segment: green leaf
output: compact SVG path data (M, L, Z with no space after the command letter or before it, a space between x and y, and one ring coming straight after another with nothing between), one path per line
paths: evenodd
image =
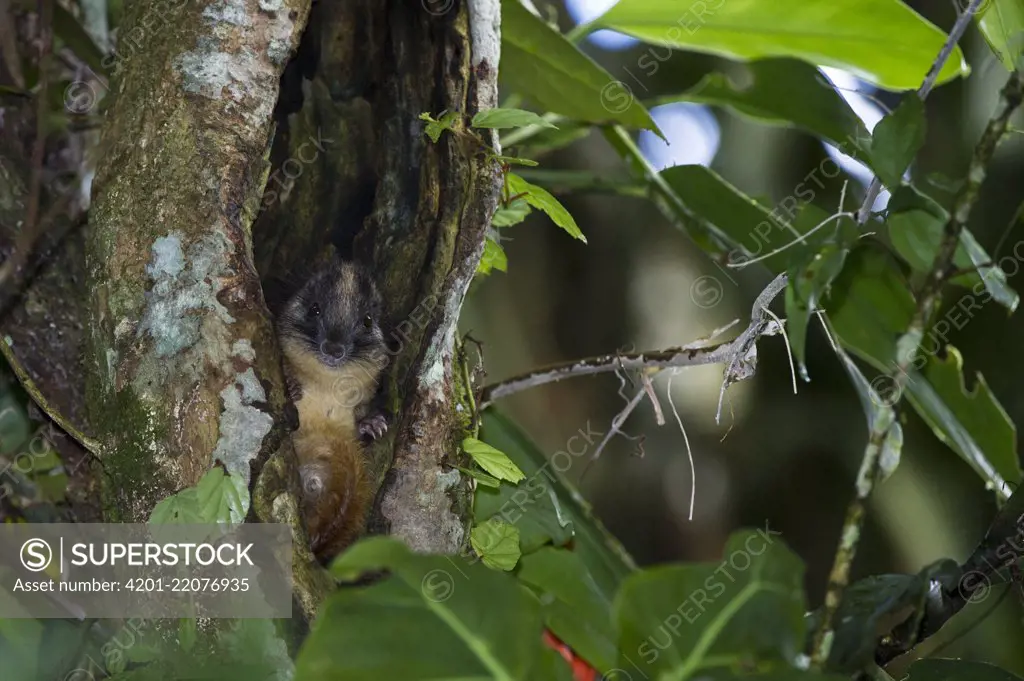
M1008 72L1021 67L1021 58L1024 53L1024 4L1019 0L990 0L984 2L976 17L979 29Z
M871 151L871 165L883 183L894 192L902 183L903 175L924 143L926 133L923 103L915 93L904 97L898 107L879 121L873 132Z
M484 250L477 270L477 274L482 275L488 275L494 268L502 272L507 271L507 257L502 247L496 242L489 238L486 238L484 246Z
M104 53L96 44L74 16L59 4L54 3L53 28L55 35L97 74L106 75L106 70L103 65Z
M506 227L521 223L530 213L531 209L528 203L521 198L512 201L509 206L502 206L497 209L492 220L492 226L496 228Z
M728 255L728 262L735 264L763 256L794 241L803 232L795 222L788 222L776 211L771 211L727 182L713 171L698 165L685 165L668 168L660 173L687 208L705 222L705 226L719 245L736 246ZM795 243L784 251L763 261L772 272L784 271L793 263L808 262L816 252L813 246L807 243ZM796 193L792 208L797 208L800 195ZM804 218L798 225L805 227Z
M534 112L520 109L504 108L495 108L480 112L473 117L471 125L477 128L506 129L536 125L541 127L558 128L554 124Z
M205 523L243 523L249 507L249 493L245 481L239 476L226 474L220 467L215 467L206 473L196 486L197 499L200 515Z
M942 242L945 228L950 216L942 206L908 185L897 191L890 202L887 230L892 245L914 270L929 274ZM1019 296L1008 284L1006 273L993 262L992 258L976 240L971 232L965 228L961 232L960 243L954 255L953 263L956 268L968 272L953 278L953 283L969 288L978 296L987 291L988 297L962 311L971 319L970 311L979 308L991 298L1013 312L1019 303ZM959 315L955 309L945 315ZM950 322L943 322L947 330Z
M988 663L956 659L947 659L935 658L919 660L910 666L908 681L1022 681L1021 677L1017 676Z
M861 159L865 158L870 147L870 133L850 106L817 68L798 60L789 58L769 58L747 64L748 73L742 85L735 82L731 76L724 73L712 73L706 76L694 87L681 94L658 98L657 104L681 101L725 106L754 119L772 124L796 126L832 143L845 153Z
M442 133L447 130L452 130L459 116L457 112L445 112L440 115L439 119L435 119L428 113L425 112L420 114L419 119L427 122L424 132L433 143L437 143Z
M945 42L945 34L899 0L808 0L781 5L773 0L749 0L737 3L726 0L714 0L688 8L673 0L622 0L596 21L596 25L626 33L646 42L744 60L773 56L796 57L815 65L831 66L853 72L859 77L886 89L904 90L918 87ZM939 76L940 83L969 72L960 48L955 48Z
M500 163L505 163L511 165L517 165L529 167L537 167L539 163L531 159L512 156L496 155L492 159Z
M938 437L966 461L988 483L998 483L993 472L1014 483L1021 478L1016 462L1015 428L979 374L978 386L973 393L966 392L961 375L962 361L955 349L946 347L947 357L944 361L935 356L945 345L932 338L913 358L907 385L908 396L915 409L932 428ZM854 353L881 371L892 372L897 359L896 340L909 328L915 309L907 284L892 259L879 250L865 246L851 252L841 274L834 283L828 310L830 319L841 342Z
M505 522L498 518L493 518L471 529L471 544L473 549L486 565L491 568L506 571L513 570L521 555L519 544L519 530L513 525Z
M525 96L541 109L564 115L571 119L599 124L613 122L636 128L645 128L661 134L649 113L622 82L615 79L565 38L516 0L503 0L502 4L502 47L500 76L509 88Z
M499 450L475 438L467 437L462 442L463 449L486 471L500 480L506 480L513 483L517 483L525 477L522 471L510 460L508 456Z
M570 550L545 547L533 553L522 557L517 572L519 580L533 588L540 598L546 626L581 657L604 674L615 667L617 660L616 637L611 619L611 602L596 584L578 554Z
M588 242L572 217L557 199L543 188L529 183L517 175L511 173L507 174L507 185L511 196L523 194L522 198L531 206L546 213L551 220L574 238L586 243Z
M0 455L12 455L20 453L29 440L32 427L24 407L24 403L18 394L4 385L4 389L0 394ZM19 460L19 471L22 465Z
M520 528L520 544L524 557L548 542L560 546L572 541L574 550L606 599L611 601L623 578L635 569L635 563L615 537L607 531L579 493L563 476L574 456L586 456L599 441L603 433L591 429L589 422L568 438L563 450L555 451L549 459L514 423L492 406L484 412L482 430L488 440L502 449L528 477L516 487L503 484L499 490L477 488L474 501L474 518L478 524L496 515Z
M976 384L971 391L965 385L962 356L955 347L946 346L944 358L930 356L919 377L914 375L909 385L910 398L916 409L939 439L956 451L986 480L991 480L990 470L994 469L1005 480L1013 484L1020 483L1022 476L1017 454L1015 425L992 393L980 372L976 374Z
M195 488L187 488L157 503L150 516L149 524L200 524L205 522L200 510L198 496Z
M806 263L798 263L790 268L785 300L786 310L786 328L793 353L796 358L799 372L804 379L809 381L806 368L806 335L811 316L815 310L821 308L833 282L840 273L850 248L859 237L859 231L851 220L843 218L836 227L831 228L835 235L833 239L819 247L818 252ZM803 211L804 218L820 222L828 216L821 209L809 204Z
M623 655L620 667L632 662L648 678L689 679L706 670L738 666L751 667L761 663L793 663L803 647L805 602L802 586L804 565L779 539L766 532L739 531L729 538L721 562L657 567L633 574L625 581L614 603L615 620L620 633L619 648Z
M455 557L416 554L394 538L372 537L356 543L331 564L331 573L346 581L370 572L387 571L389 576L367 587L337 590L322 608L317 623L299 653L296 665L296 681L355 681L451 679L496 679L504 681L533 681L540 658L542 625L539 604L522 589L510 575ZM401 642L401 654L396 654L396 642Z
M500 487L500 480L481 471L455 466L456 469L465 474L475 479L480 484L488 487L495 488Z

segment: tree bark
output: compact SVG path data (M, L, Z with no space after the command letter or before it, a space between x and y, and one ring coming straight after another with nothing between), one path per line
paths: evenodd
M252 257L251 226L264 189L272 113L284 64L297 45L309 12L309 0L216 0L205 5L174 0L141 0L128 6L119 34L132 37L138 49L120 63L113 102L104 120L87 245L89 311L86 350L88 420L102 447L101 486L104 515L108 521L145 522L157 501L197 481L217 460L252 486L252 509L259 520L289 523L294 531L296 592L303 611L310 617L328 584L309 552L299 518L294 455L282 413L285 402L280 358Z

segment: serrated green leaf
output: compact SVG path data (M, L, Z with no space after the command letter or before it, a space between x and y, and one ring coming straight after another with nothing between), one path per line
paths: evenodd
M965 660L933 658L919 660L910 666L908 681L1023 681L1020 677L988 663Z
M522 471L501 451L475 438L467 437L462 441L462 447L474 460L482 468L490 474L500 480L506 480L513 483L517 483L525 477Z
M961 375L961 360L955 350L943 361L933 355L942 350L945 344L933 338L921 345L924 351L914 355L907 383L907 395L915 409L933 429L937 436L967 462L988 483L998 484L1005 478L1015 483L1021 477L1016 465L1015 429L1002 408L979 376L979 388L973 395L964 391ZM844 346L880 371L891 372L897 361L897 341L909 328L915 312L915 304L908 290L908 286L897 266L886 254L870 247L861 247L850 253L842 272L833 285L833 292L828 308L830 321Z
M507 571L511 571L516 565L521 555L519 543L519 530L514 525L497 518L493 518L472 528L470 535L472 548L489 568Z
M528 585L536 591L541 600L546 626L581 657L603 674L616 667L617 657L616 635L611 620L611 602L600 590L577 553L566 549L545 547L521 558L516 573L520 581Z
M540 659L542 624L539 605L510 575L458 557L417 554L394 538L374 537L357 542L332 563L331 573L346 581L370 572L387 571L388 576L367 587L337 590L327 601L297 659L295 681L357 681L451 679L501 679L505 681L530 681L547 678L535 672ZM401 655L395 655L395 641L401 641Z
M788 56L802 59L814 65L825 65L851 71L864 80L888 89L904 90L918 87L945 42L945 34L899 0L809 0L781 5L773 0L747 0L742 3L714 0L702 5L699 13L693 8L682 7L674 0L621 0L595 22L597 26L616 30L650 43L744 60L773 56ZM956 47L938 76L941 83L969 72L960 48ZM894 49L879 49L879 45L894 46Z
M458 112L443 112L438 119L434 119L429 113L425 112L420 114L419 119L427 122L424 132L433 143L437 143L444 131L448 130L452 130L455 123L458 118Z
M735 83L730 75L716 72L706 76L694 87L681 94L657 98L656 105L679 101L725 106L756 120L773 124L795 126L834 144L842 151L857 158L866 159L870 146L871 136L864 124L847 102L814 66L792 58L769 58L747 64L748 77L742 85Z
M646 108L633 97L627 86L613 77L560 34L518 2L504 0L502 4L502 46L500 76L508 87L526 97L541 109L564 115L573 120L600 123L616 122L635 128L645 128L661 134Z
M802 584L804 564L770 532L739 531L729 538L722 562L655 567L628 576L615 599L612 612L620 634L619 649L623 656L619 666L632 663L649 678L691 679L703 671L742 665L793 663L803 646L805 627L805 601Z
M484 249L477 271L477 275L488 275L492 270L496 270L503 272L507 271L507 257L502 247L496 242L489 238L485 240Z
M515 195L523 194L522 198L531 206L546 213L551 220L565 231L572 237L587 243L586 239L573 218L557 199L543 188L529 183L517 175L511 173L507 174L507 183L510 194Z
M505 129L535 125L548 128L558 128L554 124L532 111L510 108L495 108L480 112L473 117L471 125L478 128Z
M1024 54L1024 4L1019 0L989 0L984 2L975 18L982 34L1007 71L1022 67L1021 59Z
M972 390L968 390L965 384L962 355L955 347L946 346L945 357L930 356L920 375L920 380L915 376L909 384L911 401L939 439L956 451L986 480L990 479L988 472L991 467L1005 480L1013 484L1020 483L1022 475L1017 453L1015 425L992 393L980 372L975 374L976 382Z
M187 488L157 503L152 512L149 519L149 524L202 524L204 520L200 512L198 497L195 488Z
M926 133L923 101L915 94L906 95L897 108L879 121L873 132L870 158L872 166L881 181L894 192L902 183L903 175L924 143Z

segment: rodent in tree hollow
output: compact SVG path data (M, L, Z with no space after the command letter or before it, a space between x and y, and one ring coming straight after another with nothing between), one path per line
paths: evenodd
M315 554L324 562L348 546L362 531L372 494L365 470L362 440L380 437L388 426L377 399L379 378L389 361L381 325L382 306L378 291L365 269L353 262L336 258L320 269L290 298L276 319L277 333L285 361L285 372L289 394L297 409L299 424L293 435L302 484L302 510Z

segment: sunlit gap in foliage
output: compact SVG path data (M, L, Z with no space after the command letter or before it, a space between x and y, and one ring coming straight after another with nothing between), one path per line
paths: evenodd
M721 134L719 123L707 106L688 103L672 103L650 109L651 115L668 140L668 144L649 130L641 132L638 141L642 153L658 171L673 166L694 164L708 167L719 149Z
M613 6L619 0L565 0L565 6L570 16L577 25L597 18ZM618 51L627 49L639 43L636 39L614 31L603 29L594 32L588 36L588 40L596 46L609 51Z
M876 89L847 72L830 67L820 67L821 71L831 82L861 120L869 131L873 131L875 126L886 113L875 101L859 92L866 92L869 96ZM872 181L874 174L864 164L841 152L833 145L823 143L828 154L845 172L858 181L866 188ZM873 211L883 210L890 199L890 192L884 189L879 194L873 205Z

